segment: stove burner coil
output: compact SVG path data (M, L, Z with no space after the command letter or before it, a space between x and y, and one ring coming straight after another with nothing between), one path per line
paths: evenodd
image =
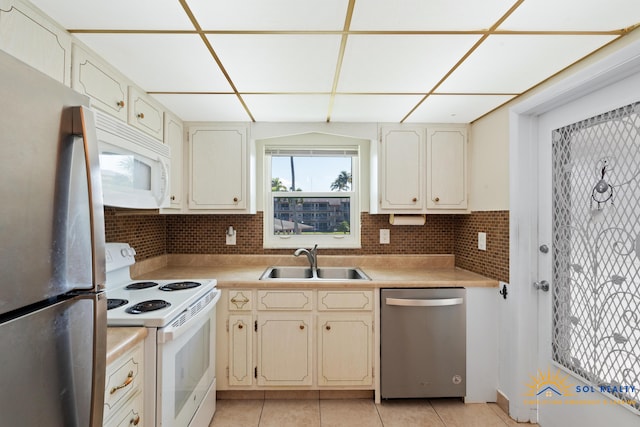
M201 286L201 283L190 281L184 281L180 282L176 282L167 284L160 287L159 289L163 291L173 291L189 289L195 288Z
M108 298L107 303L107 310L109 310L114 309L120 307L129 303L129 301L125 299L115 299Z
M146 300L148 301L143 301L132 306L127 308L125 311L130 314L142 314L148 312L162 309L170 306L171 304L169 302L162 300Z
M138 290L150 288L158 285L158 283L154 282L144 281L146 282L138 282L132 283L126 286L125 289L130 290Z

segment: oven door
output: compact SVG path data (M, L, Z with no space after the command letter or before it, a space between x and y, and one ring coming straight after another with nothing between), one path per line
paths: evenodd
M188 426L215 378L215 305L220 295L220 291L216 290L215 298L205 297L192 305L180 316L190 317L192 312L198 313L185 320L179 318L170 325L158 330L157 359L157 414L159 426ZM201 302L206 298L206 302Z

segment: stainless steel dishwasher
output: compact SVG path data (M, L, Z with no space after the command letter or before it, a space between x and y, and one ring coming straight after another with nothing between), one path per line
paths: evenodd
M421 398L466 396L466 329L465 288L446 288L406 289L381 289L381 398Z

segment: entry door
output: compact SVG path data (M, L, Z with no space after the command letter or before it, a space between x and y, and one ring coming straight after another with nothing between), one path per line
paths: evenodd
M538 130L538 240L537 245L538 281L531 285L538 288L538 372L532 373L527 393L530 399L537 402L539 423L544 426L587 425L632 425L640 422L640 176L640 102L623 104L611 109L611 93L601 91L539 117Z

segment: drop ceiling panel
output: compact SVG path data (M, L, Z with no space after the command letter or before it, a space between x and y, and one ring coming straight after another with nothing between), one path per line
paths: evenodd
M207 35L209 40L235 85L240 92L330 92L339 52L340 36L298 35Z
M184 34L77 34L77 37L95 51L100 52L104 59L113 65L146 91L221 91L232 92L231 88L221 71L198 35Z
M610 31L625 28L637 24L640 19L640 0L564 0L560 1L554 0L527 0L498 28L502 30L527 30L550 31Z
M243 95L244 100L256 121L287 122L321 122L326 121L330 99L330 95Z
M338 92L366 92L370 93L395 92L427 93L466 52L470 49L480 36L470 35L425 35L415 36L401 35L387 36L377 35L361 36L355 35L348 38L338 86Z
M469 93L518 93L523 92L612 40L613 36L568 36L496 35L488 38L437 90L438 92Z
M406 123L468 123L514 98L516 95L431 95L407 118Z
M190 20L177 0L110 0L106 1L74 0L30 0L34 4L67 29L115 29L194 30Z
M331 122L399 122L423 97L423 95L342 95L338 94L335 98L331 114Z
M452 0L398 0L394 1L384 0L367 0L365 1L356 1L350 29L355 30L417 31L436 30L476 30L489 29L513 4L515 0Z
M348 0L247 0L220 1L202 0L186 0L203 30L338 30L342 30L344 25L347 10Z
M250 121L250 118L235 95L231 95L223 94L219 95L199 94L153 94L152 96L174 113L184 121Z

